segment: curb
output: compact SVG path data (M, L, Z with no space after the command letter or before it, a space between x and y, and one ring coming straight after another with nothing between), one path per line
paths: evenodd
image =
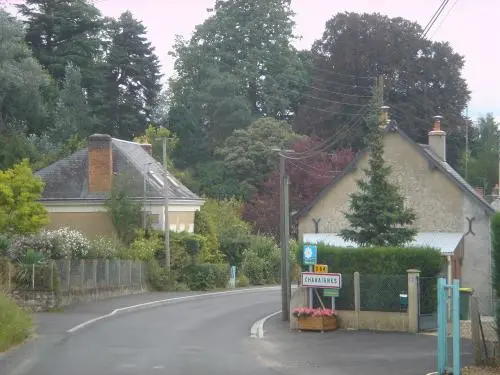
M282 310L273 313L266 316L255 322L252 326L250 330L250 337L256 339L262 339L264 336L264 325L267 320L276 315L282 312Z
M148 309L157 307L172 303L195 299L199 299L205 297L239 294L257 292L279 290L280 286L269 286L271 287L251 288L247 288L243 289L226 291L198 294L180 297L175 297L128 306L116 309L107 314L83 322L67 330L66 333L71 335L97 322L113 317L113 316L129 312L139 311L144 309Z

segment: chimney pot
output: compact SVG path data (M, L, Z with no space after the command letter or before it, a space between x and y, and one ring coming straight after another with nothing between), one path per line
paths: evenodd
M444 161L446 161L446 133L441 128L441 120L443 117L439 115L433 117L434 121L433 129L428 133L429 139L428 143L431 149Z
M94 134L88 137L88 190L90 193L105 192L111 191L113 170L112 147L112 140L111 136L103 134Z

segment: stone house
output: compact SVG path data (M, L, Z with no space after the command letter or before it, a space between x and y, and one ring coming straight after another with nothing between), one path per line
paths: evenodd
M113 138L109 135L95 134L88 137L88 147L78 151L34 173L45 181L45 187L41 200L48 211L50 222L47 228L54 229L63 226L69 226L79 230L91 237L113 235L114 228L106 209L105 202L111 190L114 176L125 175L128 195L142 203L143 209L155 229L165 230L165 224L163 166L152 157L152 146ZM171 231L194 231L194 213L201 208L204 201L192 192L173 176L168 173L168 222Z
M391 180L399 185L401 193L406 197L406 204L415 210L417 217L415 225L419 233L413 245L429 245L439 248L448 260L448 277L459 278L462 286L473 288L479 300L482 313L491 314L493 310L493 297L491 277L492 258L491 251L490 218L495 212L491 205L466 182L446 161L446 133L441 130L440 117L436 116L433 130L429 132L429 144L417 144L412 140L392 122L385 128L384 143L384 160L392 167ZM349 210L350 194L357 189L356 181L364 175L363 171L368 165L368 151L361 151L341 174L334 178L328 186L311 202L294 216L298 221L299 239L308 241L313 237L329 235L331 242L339 246L339 231L349 225L343 213Z

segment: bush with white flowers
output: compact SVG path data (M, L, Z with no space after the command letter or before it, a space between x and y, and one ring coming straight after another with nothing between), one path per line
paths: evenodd
M17 259L24 254L30 249L42 254L47 258L54 259L68 259L72 258L77 259L85 258L88 254L90 245L90 241L79 231L66 227L55 230L43 230L38 234L20 236L16 236L13 240L7 254L11 259Z

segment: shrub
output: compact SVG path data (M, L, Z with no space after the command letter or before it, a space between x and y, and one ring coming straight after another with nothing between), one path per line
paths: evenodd
M21 343L28 337L31 332L33 325L32 321L29 315L18 307L15 302L9 299L5 294L0 292L0 352L3 352L13 346Z
M247 251L245 254L245 259L242 265L242 269L243 273L247 276L250 284L255 285L261 285L265 284L265 273L266 263L265 259L259 257L257 253L253 251Z
M163 249L163 242L161 237L155 233L153 233L146 235L146 233L142 231L138 231L137 237L131 244L129 248L123 250L121 255L128 259L139 260L149 262L156 259L157 253Z
M400 248L396 247L392 248L377 247L369 248L345 248L333 247L322 244L318 244L318 264L327 264L329 267L329 272L336 272L346 274L352 274L357 271L361 274L380 275L406 275L407 269L420 269L422 277L437 277L441 271L443 266L443 260L439 251L431 248ZM302 266L302 253L303 245L297 248L297 258Z
M152 260L147 263L148 277L148 281L150 288L156 291L167 291L171 289L172 284L171 275L166 268L160 266L156 260Z
M270 236L250 236L250 244L248 249L245 253L245 257L242 266L243 273L248 277L251 284L256 285L270 284L279 282L280 278L281 257L280 250Z
M108 238L102 237L89 241L89 250L86 258L97 259L110 259L116 257L118 251L117 246L113 241Z
M171 261L171 265L172 269L179 270L192 263L192 258L189 254L186 249L186 244L196 242L199 247L203 250L204 244L204 239L202 236L186 232L170 232L170 241ZM164 254L163 250L157 254L159 259L162 260L164 259ZM163 232L162 237L163 239Z
M238 277L236 283L238 287L246 287L250 285L249 280L242 272Z
M31 249L42 254L46 257L52 259L67 259L71 258L78 259L86 258L88 254L90 246L90 242L80 231L65 227L55 230L44 230L37 234L21 236L14 236L12 243L7 255L13 260L17 259L27 252L28 249Z
M217 235L217 230L216 225L210 218L206 211L202 208L201 210L195 212L194 225L194 233L205 237L205 246L201 250L200 257L200 261L206 263L219 263L224 260L224 256L219 249L219 241Z
M216 288L217 278L215 268L212 264L204 263L202 264L192 264L183 268L182 271L182 276L179 281L186 283L190 290L198 290L203 291L212 289Z
M500 213L496 213L491 220L492 242L493 271L492 283L496 294L496 297L500 296ZM497 311L495 312L496 318L497 335L500 337L500 303L496 309Z
M213 264L212 266L214 270L215 274L215 282L216 288L226 288L228 285L230 278L230 267L228 264L222 263L218 263L220 264Z
M429 248L385 248L381 247L365 248L341 248L318 244L318 264L328 264L328 271L343 274L343 283L340 295L336 302L338 308L350 308L353 291L353 273L357 271L361 276L361 292L364 297L363 307L367 309L387 311L399 310L398 294L407 288L406 269L419 269L423 278L437 278L442 269L443 261L440 251ZM423 301L424 304L435 306L435 293L426 293L429 297L429 301ZM297 251L297 258L302 265L302 246L298 246ZM377 295L376 301L371 297Z

